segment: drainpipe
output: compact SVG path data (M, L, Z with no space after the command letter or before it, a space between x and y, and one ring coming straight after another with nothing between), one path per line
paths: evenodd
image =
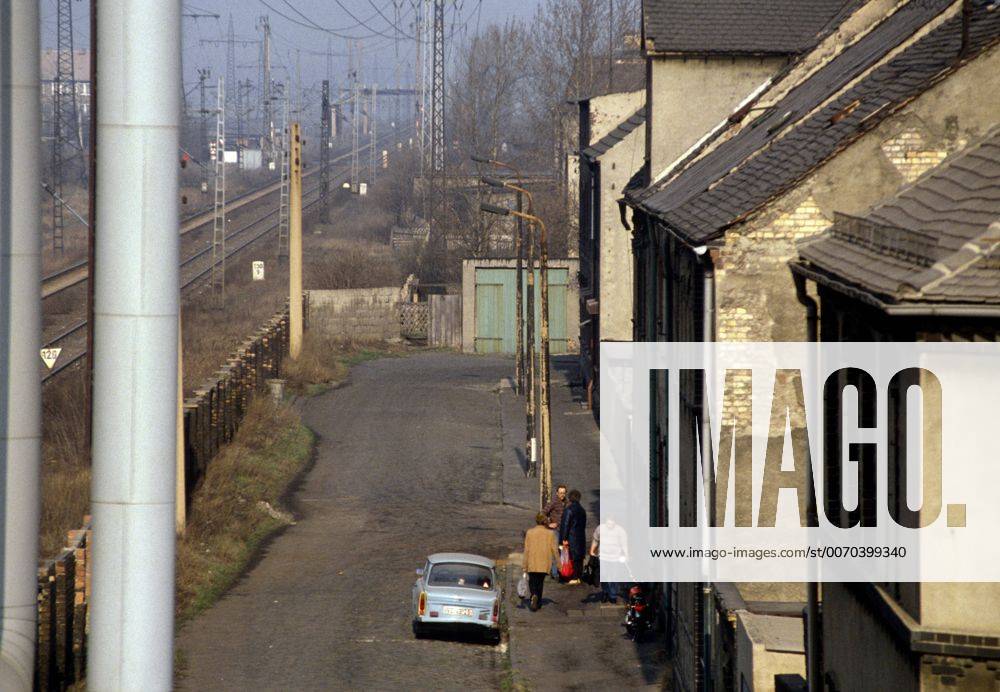
M706 376L701 396L700 438L705 488L709 488L710 468L712 456L711 429L708 415L710 382L708 376L712 345L715 340L715 289L714 264L711 255L706 246L691 248L703 264L703 339L706 357ZM714 689L713 672L711 667L713 609L712 586L711 582L701 583L702 635L702 653L705 689ZM716 512L714 500L711 504L706 503L706 517L714 518ZM704 547L708 529L703 525L702 530ZM714 493L708 492L709 497L714 498Z
M41 443L41 396L38 366L38 351L41 340L39 190L39 60L38 3L25 0L0 0L0 499L3 503L0 531L0 689L18 691L32 690L36 628L40 453Z
M820 622L820 589L818 581L807 582L806 629L806 665L807 689L813 692L822 691L822 642ZM818 308L816 300L809 295L806 289L806 277L796 272L792 272L797 298L806 310L807 328L807 341L813 343L818 341ZM814 513L818 509L813 507Z
M101 156L98 162L96 209L100 232L96 243L94 381L92 500L93 540L92 597L87 687L99 690L126 689L170 690L173 685L175 478L179 233L178 209L179 183L175 155L179 145L180 83L180 0L102 0L98 8L99 68L102 89L98 95Z
M811 343L818 341L818 307L816 301L808 293L806 289L806 277L798 273L793 271L792 276L794 281L796 292L796 297L806 310L807 328L807 341Z

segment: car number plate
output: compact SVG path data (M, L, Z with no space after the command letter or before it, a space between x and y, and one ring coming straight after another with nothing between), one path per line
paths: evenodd
M445 615L453 615L470 617L474 615L474 611L472 608L468 608L453 606L444 606L443 611Z

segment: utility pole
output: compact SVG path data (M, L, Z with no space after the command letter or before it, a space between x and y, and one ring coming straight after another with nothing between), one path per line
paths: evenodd
M539 279L541 283L540 330L540 375L538 379L540 392L539 400L540 414L541 457L540 490L541 501L543 506L550 500L552 487L552 456L550 402L550 373L548 277L548 242L547 231L544 223L539 222Z
M235 41L234 27L232 14L230 12L228 24L227 45L227 61L226 79L230 89L226 101L226 108L231 113L235 111L236 117L236 129L237 135L234 148L238 151L238 161L242 161L242 154L239 134L242 130L242 115L240 111L239 87L236 76Z
M360 92L358 83L353 83L352 88L352 110L353 114L352 123L352 142L351 165L351 182L352 192L358 193L360 181L359 160L360 120Z
M319 187L321 215L322 223L329 223L329 201L330 191L329 186L330 182L329 177L330 149L332 145L331 136L330 81L327 79L322 81L321 102L320 157L320 178Z
M240 152L240 161L243 162L243 150L245 146L246 140L247 108L250 102L250 84L249 80L237 81L236 86L237 91L236 98L237 127L236 136L236 145Z
M226 187L225 156L225 106L226 100L225 79L219 76L217 88L216 130L215 147L215 185L212 254L211 286L217 308L221 309L225 307L226 239Z
M426 127L424 111L424 95L425 91L424 74L424 6L427 0L417 0L415 7L416 15L415 26L416 45L415 50L415 81L417 94L415 100L415 116L416 134L420 159L420 171L422 175L426 172L426 165L425 133Z
M51 163L52 189L54 193L52 203L53 251L60 256L64 253L64 236L65 222L63 205L60 200L64 199L63 184L67 170L72 171L75 177L83 172L76 167L82 165L81 154L83 150L82 134L78 117L74 57L74 41L72 7L72 0L57 0L57 51L56 70L53 82L53 121ZM65 155L67 146L74 151L70 156Z
M291 151L291 204L289 282L289 352L292 359L298 359L301 353L303 334L302 246L302 194L300 130L298 122L293 122L290 129Z
M400 31L400 0L393 0L394 20L394 68L395 86L397 92L393 100L392 125L394 142L398 142L398 131L400 123L400 116L401 96L399 92L401 87L400 76L400 60L399 53Z
M535 351L535 243L534 224L529 223L526 238L527 250L526 309L526 317L525 334L527 390L526 403L526 456L529 460L529 476L537 475L538 450L536 430L537 394L537 375Z
M275 160L273 111L272 106L272 90L270 53L271 31L269 16L260 16L259 25L263 32L263 37L261 57L261 88L262 110L261 135L262 143L262 157L267 164Z
M445 150L444 137L444 0L434 0L432 55L431 112L431 176L429 213L428 217L430 243L436 247L442 247L446 244L438 229L439 213L444 201Z
M445 87L444 64L444 0L434 0L433 41L433 59L431 121L431 138L432 166L434 174L443 174L445 166L444 119L444 91Z
M280 165L280 173L281 179L279 198L278 251L279 261L288 259L290 242L289 238L290 230L290 172L290 160L291 156L289 140L289 108L287 100L282 103L281 116L281 124L279 138L281 160Z
M515 237L516 270L515 309L516 313L515 326L516 355L515 364L515 389L517 394L524 394L525 388L525 370L523 322L523 279L524 231L523 218L519 216L517 220L517 233ZM518 190L517 195L517 209L518 213L523 213L523 194ZM529 267L529 271L533 271L533 268ZM518 184L524 184L520 180Z
M370 95L369 132L370 136L369 157L369 185L373 185L376 179L377 163L378 156L377 145L377 84L372 84Z
M179 222L177 213L164 213L165 203L172 210L178 195L179 171L181 3L158 0L101 0L98 10L98 39L102 50L99 116L102 155L98 167L97 212L102 240L98 247L97 265L116 275L114 280L97 280L96 293L94 428L91 505L93 520L92 600L88 620L87 687L97 690L128 689L170 689L173 685L177 332L179 293Z
M33 689L34 656L37 638L37 583L42 423L42 407L38 371L38 348L42 335L40 290L41 277L40 198L41 161L38 143L41 138L40 88L39 3L35 2L0 3L0 22L4 23L3 58L0 62L0 190L0 205L5 213L0 228L0 428L0 475L5 479L0 489L4 527L2 542L3 557L0 623L0 689L27 692Z
M212 111L208 109L207 98L207 88L206 83L211 74L210 68L198 69L200 97L200 126L199 145L197 149L200 159L203 164L201 168L203 176L202 192L207 192L208 163L210 159L210 146L208 138L208 116Z

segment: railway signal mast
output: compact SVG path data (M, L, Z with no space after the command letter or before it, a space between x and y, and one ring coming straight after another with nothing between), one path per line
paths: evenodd
M431 154L430 187L431 201L429 207L428 221L430 230L430 242L436 245L445 241L439 237L438 220L438 211L443 205L445 157L444 134L444 0L434 0L432 58L430 150Z
M289 126L289 104L287 98L282 103L281 114L280 133L279 137L281 162L280 171L281 179L279 199L278 246L278 260L287 260L289 256L290 232L290 160L291 152Z
M270 54L271 31L269 17L265 15L260 18L259 25L263 33L263 39L261 49L261 68L260 72L262 107L261 138L262 156L267 165L275 161L274 133L274 123L272 101L273 96L272 91Z
M329 223L330 183L329 173L331 138L331 120L332 116L330 100L330 81L327 79L322 81L321 105L320 162L320 204L323 223Z
M65 222L63 204L63 182L67 169L82 174L82 159L83 145L76 94L74 55L73 22L71 0L57 0L57 38L56 67L53 84L53 104L51 168L53 251L61 256L64 250L64 232ZM72 150L71 154L67 155L67 149Z
M225 306L226 238L226 184L225 159L225 78L219 76L217 90L216 133L215 144L215 190L213 228L211 286L218 309Z

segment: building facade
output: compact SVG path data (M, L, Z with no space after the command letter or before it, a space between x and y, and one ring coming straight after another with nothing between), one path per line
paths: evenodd
M998 121L997 49L1000 21L992 3L929 1L893 3L876 0L839 5L810 36L813 47L793 62L773 63L771 73L745 89L730 111L686 139L660 143L657 126L664 98L657 90L648 98L648 185L625 196L634 213L634 336L637 341L803 341L823 330L839 311L841 324L882 326L886 323L813 282L795 278L788 266L798 260L800 243L829 231L841 215L861 216L984 136ZM901 599L873 599L883 585L827 585L820 594L804 585L666 584L668 637L675 654L674 689L761 689L763 684L794 686L796 677L809 678L813 689L874 690L866 679L881 651L900 646L903 634L885 635L894 620L886 614L917 598L904 586L895 587ZM654 382L651 425L651 516L665 519L667 421L676 416L682 436L692 436L703 414L700 396L669 412L664 379ZM884 689L937 689L957 675L943 657L922 659L906 654L893 660L912 677L886 673ZM972 602L993 603L992 591L959 596L963 590L925 584L936 596L935 613L962 613ZM849 631L860 622L874 633L862 666ZM644 23L648 33L675 31L676 23L655 16L656 3L648 3ZM969 670L989 670L983 650L975 650ZM745 664L755 659L787 670L746 671ZM681 516L693 516L697 506L693 498L681 498ZM920 671L925 665L946 682L928 682ZM750 39L729 36L721 19L726 46ZM919 641L923 621L916 618L911 639ZM761 39L760 47L781 44L773 35ZM781 2L756 8L762 18ZM802 632L799 643L784 641L795 630ZM747 20L740 26L744 34L757 23ZM781 654L756 658L753 651ZM672 116L686 123L683 109ZM695 458L680 461L696 469ZM690 30L677 41L698 35ZM782 31L799 24L785 21Z

